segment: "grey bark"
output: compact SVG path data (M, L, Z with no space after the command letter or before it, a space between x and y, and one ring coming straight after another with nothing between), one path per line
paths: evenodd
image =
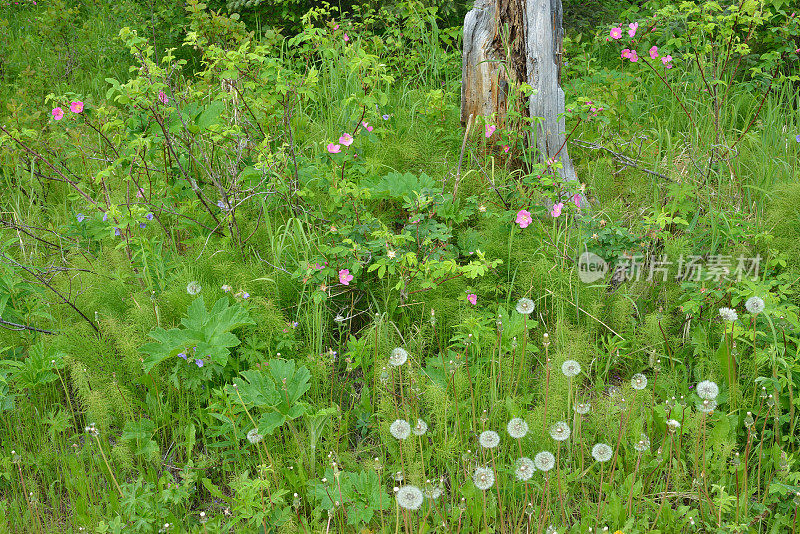
M563 47L562 0L476 0L474 7L467 15L464 22L464 45L462 61L461 120L465 124L470 114L488 116L495 112L501 121L505 113L506 97L505 92L510 74L513 78L516 69L512 66L504 68L499 62L504 59L502 50L498 50L496 37L498 26L504 24L499 18L499 6L503 6L506 13L510 10L522 10L524 27L521 33L524 43L525 62L523 80L533 87L534 93L529 100L529 112L533 120L534 142L543 160L559 159L563 167L557 170L564 183L578 180L565 143L566 132L564 118L565 96L560 84Z

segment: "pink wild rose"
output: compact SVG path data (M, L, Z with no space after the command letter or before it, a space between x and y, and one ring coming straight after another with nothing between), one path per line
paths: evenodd
M623 49L621 53L621 58L629 58L631 53L631 50L627 48L625 49Z
M615 27L610 30L610 37L613 39L617 40L621 38L622 36L622 28L620 27Z
M344 133L339 139L339 143L343 145L348 147L353 143L353 139L352 135L348 133Z
M631 50L629 57L630 61L633 62L638 62L639 57L638 56L637 52L635 50Z
M363 120L361 124L368 132L372 132L374 127L369 125L368 122L364 121Z
M348 42L350 39L346 32L343 37L343 40L346 42Z
M581 208L581 197L580 193L575 193L572 198L572 202L573 202L579 211Z
M508 153L510 149L510 146L508 145L503 145L503 151L506 153Z
M167 104L169 100L169 98L164 91L159 91L158 97L159 101L163 104Z
M330 143L327 146L327 151L332 154L339 153L342 147L338 144Z
M672 60L672 56L670 55L668 55L661 58L662 63L669 68L671 68L671 64L670 64Z
M52 114L53 118L57 121L62 119L64 115L63 109L61 107L57 107L52 110Z
M635 22L629 24L629 28L628 33L631 38L633 38L634 37L639 26L637 22Z
M339 282L344 285L349 285L350 281L352 281L354 277L349 271L348 269L341 269L338 274L339 278Z
M467 299L472 305L476 305L477 303L477 295L475 294L469 294L467 295Z
M649 53L650 57L654 60L658 58L659 56L658 51L658 47L654 46L649 49Z
M80 113L83 111L84 107L84 103L80 101L75 101L70 104L70 108L71 112L76 113Z
M485 136L486 138L490 138L495 131L496 130L496 126L492 125L486 125Z
M549 214L553 217L559 217L561 214L564 205L563 201L558 203L554 204Z
M515 223L519 224L520 228L526 228L532 221L532 217L529 211L523 209L518 212L516 218Z

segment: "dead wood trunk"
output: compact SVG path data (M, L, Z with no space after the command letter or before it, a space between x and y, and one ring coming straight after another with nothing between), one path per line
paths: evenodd
M497 126L503 126L507 108L507 90L509 81L526 82L535 90L528 102L528 111L533 120L533 141L544 162L551 160L560 160L563 166L558 171L563 182L578 181L565 142L565 121L563 117L565 98L560 82L563 47L562 8L561 0L477 0L465 18L464 27L461 102L461 121L466 124L470 115L488 117L495 113Z

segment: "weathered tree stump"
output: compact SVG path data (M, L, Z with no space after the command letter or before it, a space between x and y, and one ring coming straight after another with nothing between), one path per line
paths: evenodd
M562 11L561 0L476 0L474 7L465 17L464 26L461 103L461 120L465 125L470 117L495 115L498 124L503 124L507 108L507 90L509 81L526 82L535 90L528 102L529 115L534 118L533 142L544 161L560 159L562 166L558 171L563 183L578 180L565 143L565 121L563 117L565 98L560 82L563 46ZM504 43L503 34L508 38Z

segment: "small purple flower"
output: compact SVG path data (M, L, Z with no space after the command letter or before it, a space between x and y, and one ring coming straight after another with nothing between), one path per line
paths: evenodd
M76 216L77 221L80 223L84 221L85 217L82 213L78 213Z
M795 139L796 139L797 142L800 143L800 134L798 134Z
M225 201L221 199L217 202L217 206L221 209L224 210L228 209L227 208Z
M120 236L121 234L121 230L117 227L116 226L114 230L115 236Z
M385 120L389 120L390 116L389 114L384 114L383 116L382 114L382 119Z
M291 324L292 328L298 328L296 327L300 324L296 321L293 321Z
M147 223L145 222L141 222L139 225L140 228L142 229L146 228Z
M246 299L249 298L250 294L246 291L242 293L242 298Z
M104 212L102 220L105 222L106 220L107 222L107 216L108 218L107 212Z
M195 359L195 362L198 367L202 368L204 364L203 360L201 359Z
M185 353L181 352L182 353L178 353L177 356L184 359L185 360L187 360L187 357Z
M154 217L154 214L152 213L147 213L144 217L150 221L152 221Z

